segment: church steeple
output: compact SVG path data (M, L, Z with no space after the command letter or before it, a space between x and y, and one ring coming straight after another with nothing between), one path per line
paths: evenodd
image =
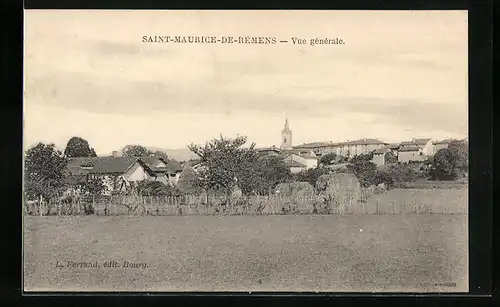
M282 136L281 149L289 150L292 149L292 131L289 126L288 118L286 118L284 127L282 131Z
M286 118L286 119L283 131L288 131L290 130L289 125L288 118Z

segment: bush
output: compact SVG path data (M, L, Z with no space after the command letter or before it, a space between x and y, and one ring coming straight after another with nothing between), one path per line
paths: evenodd
M137 190L138 194L142 196L180 196L180 191L173 187L165 184L159 181L153 181L145 180L138 183Z

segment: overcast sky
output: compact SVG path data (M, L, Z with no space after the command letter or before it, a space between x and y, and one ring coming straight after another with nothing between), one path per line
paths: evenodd
M313 11L234 12L130 11L46 11L25 12L25 62L24 141L26 147L39 142L52 142L63 148L70 137L80 136L88 140L98 153L104 154L131 144L170 148L182 148L191 142L202 143L221 134L228 136L245 135L259 146L279 145L285 117L289 118L294 144L317 141L339 141L367 137L390 141L397 141L419 137L445 138L467 136L468 125L467 44L467 13L459 11L356 12L352 11L325 12ZM185 44L149 44L140 42L143 35L199 35L272 36L288 40L288 44L261 45ZM343 37L345 45L309 45L309 39ZM292 36L307 38L308 45L293 45L290 40Z

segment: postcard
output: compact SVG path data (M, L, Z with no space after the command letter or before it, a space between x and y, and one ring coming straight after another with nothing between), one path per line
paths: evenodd
M468 292L468 11L357 11L283 10L257 11L25 10L24 19L23 283L25 292L338 292Z

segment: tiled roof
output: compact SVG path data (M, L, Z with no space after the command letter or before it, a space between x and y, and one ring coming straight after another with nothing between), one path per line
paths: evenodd
M285 163L288 167L306 167L306 165L296 161L292 160L286 160Z
M415 139L414 142L419 145L425 145L432 139L430 138L422 138L420 139Z
M324 147L331 147L337 145L331 142L313 142L311 143L305 143L300 145L294 146L292 147L295 149L303 149L307 148L310 149Z
M391 149L398 149L400 146L400 144L394 143L390 144L387 146Z
M421 147L417 146L407 145L409 146L403 146L397 151L402 152L419 151Z
M258 152L271 151L278 152L282 151L279 148L275 147L269 147L267 148L256 148L255 150Z
M337 144L346 145L376 145L387 144L379 140L371 138L366 138L362 139L343 142Z
M132 157L79 157L77 158L70 158L68 162L67 169L70 175L101 174L116 174L125 173L132 165L138 161L138 158Z
M389 146L388 146L381 148L374 151L373 154L384 154L390 151L390 150Z
M140 160L142 160L152 171L157 172L165 171L167 169L164 167L157 167L155 166L161 163L167 164L167 161L166 161L161 158L154 156L148 156L146 157L141 157Z
M169 173L173 173L180 172L182 171L182 167L181 163L175 160L169 160L167 164L166 169Z

